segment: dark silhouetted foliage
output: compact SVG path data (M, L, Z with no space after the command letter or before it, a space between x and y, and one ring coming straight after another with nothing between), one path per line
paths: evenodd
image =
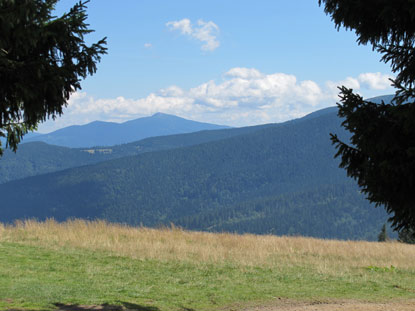
M100 61L101 55L106 53L105 38L96 43L89 46L84 43L84 36L92 31L85 22L87 17L86 12L86 5L88 1L81 1L60 17L54 17L52 13L58 0L1 0L0 6L0 137L6 137L8 146L15 151L23 135L36 128L37 124L44 121L49 117L54 118L62 114L62 109L66 104L72 92L81 89L80 80L96 72L96 63ZM3 151L0 141L0 156Z
M402 229L398 234L398 240L401 242L409 244L415 244L415 231L412 229Z
M382 227L380 232L378 236L378 241L381 242L385 242L390 240L390 239L387 233L387 228L385 223Z
M356 180L369 200L378 206L383 205L391 216L390 220L396 230L415 228L415 104L413 100L415 93L414 89L415 73L415 2L408 0L319 0L320 5L324 4L325 12L331 16L337 28L343 27L356 31L358 44L369 44L382 55L382 61L390 64L393 72L398 75L393 83L397 93L391 103L375 103L364 99L349 89L341 86L341 101L338 105L340 117L344 118L343 126L352 134L350 144L344 142L335 135L332 135L332 141L338 149L336 156L341 158L340 166L346 169L348 174Z

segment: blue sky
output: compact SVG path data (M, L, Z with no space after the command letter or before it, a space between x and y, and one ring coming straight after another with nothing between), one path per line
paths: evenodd
M72 96L63 116L55 121L49 121L39 127L39 132L47 132L73 124L83 124L96 120L119 122L160 112L169 113L195 120L235 126L241 126L289 120L322 108L335 105L337 98L337 85L346 84L366 97L393 93L388 80L392 75L388 65L380 62L380 55L367 46L357 46L355 33L337 30L316 0L307 0L205 1L185 0L179 1L163 0L92 0L88 5L88 23L95 32L87 37L88 42L96 41L104 36L108 37L108 55L104 55L95 75L82 82L83 89ZM61 0L56 9L57 16L67 10L78 1Z

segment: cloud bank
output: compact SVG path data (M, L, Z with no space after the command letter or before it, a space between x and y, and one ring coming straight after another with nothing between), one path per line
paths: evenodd
M338 91L337 86L344 85L364 94L367 91L382 91L382 94L392 93L389 80L391 76L378 73L363 73L356 77L348 77L340 82L329 81L322 85L310 80L299 81L294 75L283 73L265 74L256 69L236 67L224 73L221 81L217 82L211 80L186 90L174 85L160 90L142 98L130 99L121 96L116 98L104 99L94 98L83 92L74 93L71 97L62 117L57 119L54 123L48 123L38 128L42 132L46 132L62 127L74 124L83 124L96 120L114 121L119 122L160 112L168 113L195 120L235 126L242 126L275 122L280 122L300 117L322 108L335 105L338 100Z
M197 26L193 25L189 19L185 18L178 21L171 21L166 23L166 26L172 31L179 31L182 35L186 35L203 43L201 49L205 51L213 51L218 48L220 44L217 38L217 34L219 33L219 28L214 22L210 21L206 22L201 19L197 21Z

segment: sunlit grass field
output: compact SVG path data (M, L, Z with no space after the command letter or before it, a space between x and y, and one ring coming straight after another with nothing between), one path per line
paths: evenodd
M387 243L325 240L300 237L279 237L268 235L240 235L224 233L220 234L185 231L175 227L158 229L136 228L98 221L90 222L77 220L60 223L51 220L44 222L26 221L10 226L0 225L0 310L20 309L25 310L55 310L57 304L97 305L108 304L136 310L236 310L235 306L268 302L282 297L301 300L352 299L368 301L382 301L415 299L415 246L394 242Z

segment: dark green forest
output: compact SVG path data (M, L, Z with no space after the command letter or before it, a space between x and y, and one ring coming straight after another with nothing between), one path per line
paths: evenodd
M385 221L385 211L381 208L374 209L362 195L355 184L351 183L323 186L307 191L284 194L278 196L264 197L245 201L219 209L208 210L198 214L173 220L175 224L189 229L217 232L226 232L285 235L297 235L323 238L375 240L380 229L379 224Z
M17 219L34 217L40 219L52 217L58 220L64 220L69 218L102 219L134 225L157 226L174 223L188 229L201 230L304 235L327 238L358 239L376 239L379 229L388 217L382 208L375 209L367 203L354 184L338 166L338 161L333 158L334 150L329 138L329 133L334 132L344 139L349 138L340 126L341 120L337 117L335 108L330 108L293 121L256 127L203 132L146 139L135 143L111 147L111 153L96 151L92 154L78 149L69 149L81 158L88 156L103 162L54 172L13 181L0 185L2 203L0 221L11 222ZM139 151L144 153L136 155L124 156Z
M53 172L75 167L102 162L108 160L149 152L171 149L195 145L207 142L219 140L256 131L260 129L276 125L269 124L257 126L219 130L209 130L201 131L185 134L181 134L153 137L148 138L135 142L107 147L72 148L50 145L43 142L36 142L24 143L19 146L18 152L15 153L6 149L0 161L0 184L17 179Z

